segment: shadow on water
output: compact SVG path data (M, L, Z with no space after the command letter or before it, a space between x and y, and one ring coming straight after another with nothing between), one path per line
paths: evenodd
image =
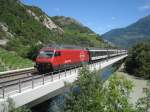
M32 111L33 112L63 112L61 109L63 108L64 98L64 96L63 95L59 95L59 96L54 97L36 106L31 109ZM101 76L103 80L107 80L120 66L122 64L122 60L121 62L118 62L113 65L109 66L105 68L101 71L100 76Z
M62 95L58 95L60 96L56 96L38 105L32 108L31 109L32 112L63 112L61 109L63 108L64 98L64 96Z
M104 68L100 74L103 80L107 80L108 79L111 74L112 76L112 72L113 73L115 69L111 66Z

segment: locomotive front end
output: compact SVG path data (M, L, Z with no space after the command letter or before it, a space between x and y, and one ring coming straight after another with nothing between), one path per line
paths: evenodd
M48 71L53 71L52 60L53 60L54 52L53 50L41 50L38 55L36 59L36 66L37 70L41 73L50 72Z

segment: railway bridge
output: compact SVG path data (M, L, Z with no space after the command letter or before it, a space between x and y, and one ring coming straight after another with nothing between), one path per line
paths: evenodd
M26 75L26 77L17 76L21 78L14 79L10 81L7 79L0 80L0 112L3 108L3 106L8 98L9 96L15 102L16 106L17 107L22 106L27 104L32 107L32 106L37 105L37 104L49 99L60 94L64 92L65 84L64 82L70 83L74 82L77 78L78 76L78 72L81 67L76 67L57 72L53 73L55 72L39 75L31 75L31 73L29 71ZM127 57L127 53L120 55L99 61L96 62L88 65L90 70L94 70L94 69L98 70L106 67L115 63L120 60L125 59L123 58Z

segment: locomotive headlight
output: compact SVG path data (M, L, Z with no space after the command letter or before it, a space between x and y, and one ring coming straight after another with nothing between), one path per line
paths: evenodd
M43 52L45 51L40 51L41 54L45 53Z

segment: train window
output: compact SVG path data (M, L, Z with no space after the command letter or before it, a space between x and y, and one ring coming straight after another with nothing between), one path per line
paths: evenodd
M101 54L102 56L107 55L107 52L106 51L102 51Z
M39 52L38 57L48 57L49 58L53 56L54 52L49 50L47 51L40 51L40 54Z
M62 54L59 52L55 52L55 56L60 56Z

